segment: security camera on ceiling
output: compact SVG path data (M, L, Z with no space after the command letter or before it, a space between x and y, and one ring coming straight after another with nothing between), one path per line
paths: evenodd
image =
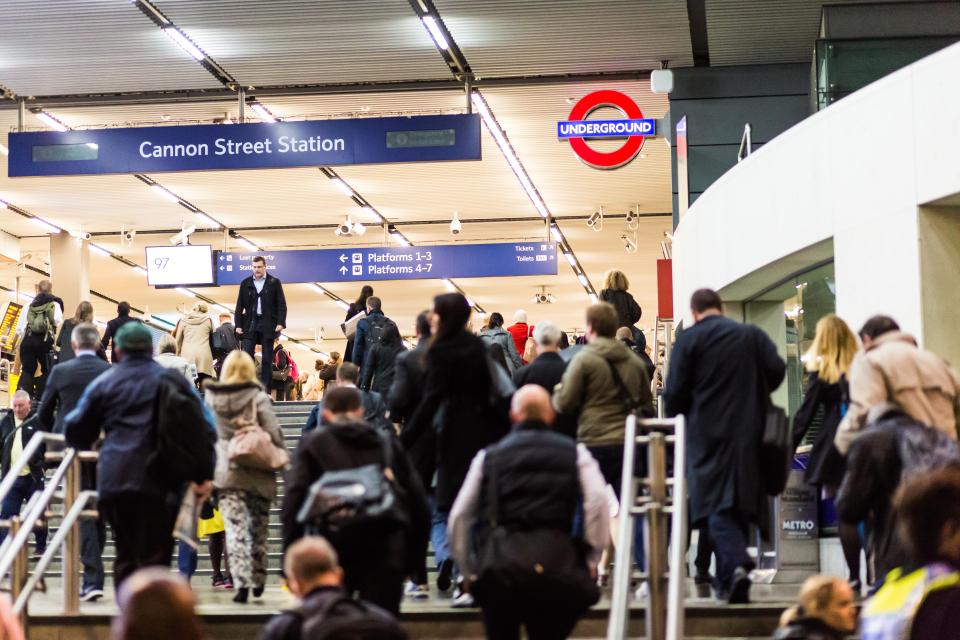
M133 242L136 235L136 230L131 229L127 229L123 226L121 229L121 243L127 246L131 246Z
M602 206L599 209L589 216L585 224L594 231L599 233L603 228L603 219L604 215Z
M184 225L180 233L170 238L171 245L185 245L189 244L189 236L196 231L196 225L190 225L188 226Z
M459 219L458 212L455 212L452 220L450 224L450 230L451 234L456 235L460 234L462 230L462 224Z
M550 304L554 303L556 299L554 295L546 291L546 286L540 286L541 291L534 294L532 298L533 302L537 304Z
M338 225L335 230L335 235L340 236L352 236L354 235L361 236L366 233L366 228L363 224L357 223L353 223L350 216L347 216L345 220Z
M89 232L81 232L78 237L83 240L89 240L92 238L92 234Z
M625 234L621 234L621 239L624 243L626 252L629 253L633 253L637 252L638 248L636 241L628 235L624 233Z

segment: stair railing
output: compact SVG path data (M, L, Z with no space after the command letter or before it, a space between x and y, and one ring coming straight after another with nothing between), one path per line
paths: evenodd
M96 491L81 491L81 462L97 460L97 452L79 452L71 447L62 451L46 453L46 460L60 461L42 491L34 492L19 515L0 522L0 526L9 527L8 533L0 547L0 579L10 573L11 596L14 602L13 610L25 628L27 620L27 607L30 596L41 585L43 574L60 546L64 545L62 570L65 614L79 613L80 569L80 538L78 522L81 518L96 518L98 512L87 508L96 497ZM31 439L20 456L0 483L0 502L7 495L22 471L45 443L65 445L65 438L61 435L38 431ZM61 524L56 534L41 557L32 576L29 571L28 538L36 527L41 527L52 517L61 517ZM64 485L62 515L50 512L49 507L62 481Z

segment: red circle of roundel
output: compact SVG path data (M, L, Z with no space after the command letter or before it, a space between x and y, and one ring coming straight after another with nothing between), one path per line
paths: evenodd
M609 169L620 167L633 159L642 148L644 136L629 136L621 148L610 152L600 152L591 148L583 138L569 138L569 143L578 157L590 166ZM584 120L596 109L606 106L617 108L629 119L642 119L643 115L639 107L631 98L620 92L612 90L601 90L587 95L575 104L568 117L569 121Z

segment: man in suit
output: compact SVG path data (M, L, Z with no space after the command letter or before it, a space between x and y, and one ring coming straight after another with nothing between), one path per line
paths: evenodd
M11 409L0 421L0 475L6 477L13 466L20 462L30 441L40 428L35 415L31 413L32 406L29 394L21 388L12 397ZM42 491L44 487L43 462L45 447L41 446L21 470L13 485L0 503L0 519L7 520L19 514L24 503L28 501L34 492ZM45 552L48 533L47 525L34 528L36 544L35 553L39 555ZM0 543L5 539L7 530L3 528L0 532Z
M568 364L560 355L559 345L563 334L558 327L550 321L538 323L533 332L533 338L536 345L537 357L529 364L517 370L513 376L514 384L518 389L529 384L537 385L545 389L548 393L552 394L554 389L561 381ZM554 428L556 432L575 438L577 426L576 415L566 414L557 414Z
M52 425L54 433L63 434L66 415L75 408L88 385L103 373L112 367L96 355L100 345L100 339L96 326L91 323L81 323L72 331L71 344L77 357L54 367L39 406L37 417L42 428L49 431ZM100 518L80 520L81 560L84 567L82 588L80 597L82 601L93 601L102 597L105 577L102 556L106 540L105 525ZM96 463L86 463L82 466L81 483L82 490L96 490Z
M242 347L251 357L255 357L255 347L260 344L262 352L261 380L267 390L271 387L274 356L274 340L286 326L287 307L281 281L267 272L265 257L257 255L252 258L252 276L245 278L241 283L234 315L236 331L242 340Z

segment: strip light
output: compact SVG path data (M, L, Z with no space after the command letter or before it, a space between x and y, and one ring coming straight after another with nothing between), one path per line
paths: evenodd
M184 288L180 287L176 287L175 290L185 296L194 298L197 297L195 293Z
M335 177L330 180L342 193L348 197L352 197L355 195L353 189L348 185L339 177Z
M549 218L549 212L529 178L526 171L520 162L506 137L506 135L494 117L482 95L477 91L473 91L471 95L472 103L480 113L486 127L495 140L502 153L538 212L544 218Z
M138 274L143 276L147 276L148 274L147 270L144 268L140 266L133 266L133 271Z
M167 200L174 203L179 203L180 201L179 197L174 194L159 184L158 183L154 183L149 186L155 193Z
M337 300L334 302L344 310L348 310L350 309L350 305L346 302L342 300Z
M249 106L263 122L269 123L273 123L277 122L277 118L270 113L260 102L252 102Z
M8 208L8 206L6 202L2 200L0 200L0 210L3 210Z
M319 285L315 283L311 283L306 285L311 289L317 293L322 295L326 295L327 291Z
M91 251L98 255L105 257L111 257L112 254L107 250L100 246L92 243L88 244L90 251Z
M457 287L448 279L445 278L441 280L449 292L453 293L457 292Z
M61 228L38 217L32 217L28 219L32 222L32 223L48 232L52 234L57 234L61 232Z
M65 132L69 130L69 127L48 113L43 111L39 111L34 114L37 118L49 127L60 132Z
M255 252L260 250L259 247L244 237L237 234L234 238L238 244L251 251Z
M444 51L449 50L449 45L436 20L433 16L426 15L421 18L423 23L426 27L435 43L438 48Z
M185 51L198 61L202 61L207 56L181 32L175 26L168 26L163 28L164 32Z
M219 229L222 225L203 212L195 211L194 215L197 220L206 226Z
M589 293L589 298L592 304L597 304L599 300L597 295L594 293Z

